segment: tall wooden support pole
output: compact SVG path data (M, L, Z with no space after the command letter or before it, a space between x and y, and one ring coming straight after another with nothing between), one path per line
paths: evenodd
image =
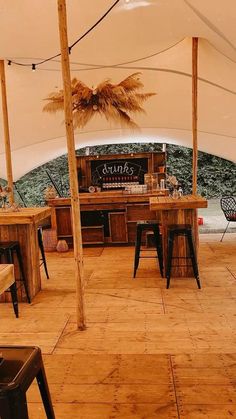
M192 39L192 130L193 146L192 179L192 192L195 196L197 193L197 182L198 160L198 135L197 130L198 112L198 38L194 37Z
M11 205L12 205L14 201L13 184L12 162L11 157L10 135L9 128L8 114L7 101L6 85L5 76L5 72L4 61L0 59L0 69L1 85L2 101L3 123L4 131L5 149L6 159L7 179L8 185L11 189L11 191L9 195L9 201Z
M67 28L66 4L65 0L58 0L58 11L59 27L61 51L61 61L63 81L64 91L64 103L65 121L68 153L69 175L70 184L71 200L73 227L73 237L75 266L76 286L77 298L77 325L79 330L85 330L84 300L83 293L83 279L82 266L83 260L81 234L80 209L76 160L74 134L72 110L72 101L71 84L69 60L68 45Z

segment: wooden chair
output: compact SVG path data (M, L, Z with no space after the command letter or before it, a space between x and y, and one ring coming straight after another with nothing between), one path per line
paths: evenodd
M221 208L224 214L226 219L228 222L224 232L223 233L223 234L220 241L222 242L225 234L228 228L230 222L236 222L236 201L234 197L232 196L225 196L227 197L222 197L220 201Z

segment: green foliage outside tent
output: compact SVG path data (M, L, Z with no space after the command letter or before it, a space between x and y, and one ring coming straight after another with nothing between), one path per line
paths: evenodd
M37 206L44 205L44 190L51 182L46 172L49 171L53 179L64 196L68 196L69 190L67 156L63 155L29 172L16 182L16 189L19 191L20 195L16 192L16 197L17 201L21 202L20 194L23 199L27 206ZM236 164L221 158L201 152L199 152L198 165L198 193L208 198L216 198L225 195L236 195ZM185 194L191 193L192 173L192 150L188 148L175 145L171 145L167 144L167 173L176 176L183 189ZM154 143L136 143L132 144L115 144L90 147L90 155L129 153L158 151L162 151L162 144ZM85 155L85 148L76 151L78 155ZM0 179L0 184L4 183Z

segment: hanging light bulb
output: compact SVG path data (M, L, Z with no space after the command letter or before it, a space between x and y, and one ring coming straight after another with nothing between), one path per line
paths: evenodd
M36 65L34 64L32 64L32 71L35 71L36 69Z

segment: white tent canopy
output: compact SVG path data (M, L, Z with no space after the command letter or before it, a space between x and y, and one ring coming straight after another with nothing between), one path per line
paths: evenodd
M199 37L199 112L198 127L199 149L236 162L236 79L235 74L236 64L236 32L235 17L236 9L235 0L151 0L120 0L110 13L94 30L73 48L70 56L72 76L79 78L91 87L109 77L115 84L130 74L140 70L145 92L157 92L145 104L146 115L140 115L133 117L141 129L137 134L112 125L97 115L83 130L74 132L77 148L95 144L133 142L166 142L192 147L191 48L191 37ZM37 71L31 72L31 65L60 52L59 41L57 7L56 0L0 0L0 58L5 60L14 181L32 169L66 152L65 128L63 122L64 114L60 113L53 115L42 112L44 98L51 92L62 88L60 57L35 67ZM67 0L69 45L70 45L100 18L112 4L113 0ZM2 117L0 117L1 128L0 157L0 177L6 178L4 141L3 140ZM31 64L27 68L14 63ZM8 60L12 60L12 65L7 65Z

